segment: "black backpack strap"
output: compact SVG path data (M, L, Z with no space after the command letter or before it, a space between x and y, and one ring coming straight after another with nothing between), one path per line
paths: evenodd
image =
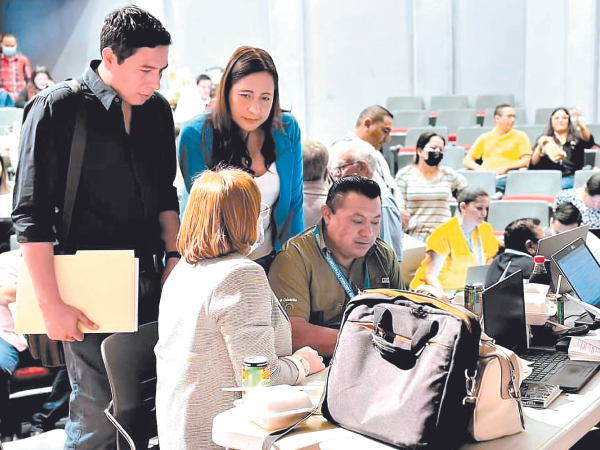
M83 97L81 94L81 86L77 80L69 79L64 81L76 95L78 99L75 116L75 123L73 136L71 144L70 154L66 185L62 219L63 238L61 243L63 247L66 247L71 223L73 209L76 197L84 156L86 144L87 130L86 124L87 112L83 103Z

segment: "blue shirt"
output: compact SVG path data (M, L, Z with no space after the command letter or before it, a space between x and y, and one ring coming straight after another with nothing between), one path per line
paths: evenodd
M280 179L280 189L279 198L272 213L276 227L274 248L278 251L288 239L304 230L303 197L303 172L300 130L294 117L290 114L284 113L282 117L283 133L277 129L273 129L277 157L275 163ZM181 131L178 151L179 163L184 180L187 193L189 193L195 176L208 168L206 162L211 160L212 142L212 135L213 131L211 127L203 127L211 111L207 111L185 123ZM185 211L187 201L184 194L180 210Z

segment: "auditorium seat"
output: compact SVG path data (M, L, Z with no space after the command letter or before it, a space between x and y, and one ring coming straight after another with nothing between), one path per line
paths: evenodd
M476 126L476 109L443 109L437 111L437 115L435 123L435 126L442 126L448 128L449 140L456 141L456 134L461 127Z
M469 186L481 187L491 196L496 193L496 175L494 172L482 171L477 171L462 169L458 172L465 177L467 181Z
M579 170L575 172L574 179L574 188L585 186L588 180L592 175L600 173L600 171L596 170Z
M503 199L508 200L514 200L518 199L529 200L542 200L548 203L553 203L555 197L561 190L562 173L557 170L514 170L507 173L507 177L505 194Z
M469 109L468 98L466 95L440 95L438 96L432 96L429 108L430 111L438 111L442 109Z
M424 110L424 102L422 96L395 96L393 97L388 97L386 100L386 107L389 111L400 110Z
M525 218L536 218L540 220L542 227L549 227L549 207L547 203L542 201L534 201L504 200L491 200L487 221L493 228L496 235L502 235L507 225L516 219Z
M536 110L534 124L548 124L552 113L556 108L557 107L552 107L554 108L537 108Z
M471 147L478 137L485 133L492 131L493 127L470 126L472 127L463 127L458 129L456 145L464 147L467 151Z
M461 147L457 147L452 145L445 147L444 156L441 164L452 169L457 170L464 167L462 163L465 155L465 150Z
M538 138L544 133L546 126L544 125L523 125L519 126L515 126L514 128L521 131L525 132L527 135L533 148L536 143Z
M494 108L499 105L504 104L514 105L515 103L514 95L510 94L503 95L477 95L475 103L475 107L477 110L481 110L489 108Z
M416 144L420 135L426 132L432 132L438 134L442 136L447 140L448 133L448 129L445 127L431 126L426 127L418 127L410 128L406 136L405 145L401 152L412 151L413 153L416 149Z
M394 117L393 120L393 127L401 131L415 127L421 127L428 126L429 122L429 115L428 111L422 110L393 110L391 112Z
M416 152L412 151L414 152L401 152L396 155L396 159L397 171L399 171L404 167L408 165L411 165L414 161Z

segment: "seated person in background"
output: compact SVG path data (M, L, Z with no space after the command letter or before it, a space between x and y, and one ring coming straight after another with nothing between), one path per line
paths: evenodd
M262 356L267 357L273 384L297 384L310 374L323 369L322 359L312 348L302 348L292 355L292 340L290 323L283 308L271 290L264 270L247 256L261 235L262 219L259 187L250 174L239 169L226 169L215 172L206 171L194 182L176 245L182 256L163 287L159 316L159 340L155 349L157 357L157 387L156 402L158 431L161 447L180 450L218 448L211 441L212 420L217 414L231 407L236 394L232 392L223 392L221 388L241 385L242 364L245 357Z
M339 141L330 148L329 163L330 171L335 180L353 174L363 176L370 179L374 179L374 173L377 167L376 151L370 146L364 142L358 141ZM403 236L402 225L402 216L394 198L390 191L383 189L381 193L381 216L379 237L389 245L395 251L398 262L402 260L402 240Z
M383 144L390 141L390 134L393 122L393 117L392 113L382 106L374 105L363 110L360 114L354 130L349 132L346 140L360 140L369 143L376 151L377 165L375 179L383 190L384 187L394 192L396 188L396 184L392 175L388 164L382 152L382 148Z
M485 283L486 288L492 285L498 281L510 262L507 276L521 269L523 278L526 281L530 276L533 270L534 264L533 257L537 252L538 241L544 237L544 231L538 219L532 218L526 218L513 221L506 228L504 234L504 247L492 262L488 270Z
M9 304L15 302L18 274L21 261L20 251L13 251L0 254L0 433L1 437L11 436L18 431L9 428L10 416L11 412L8 408L10 380L19 360L18 353L24 351L27 347L23 338L15 333L15 326L11 312L8 307Z
M212 83L211 78L204 74L200 74L196 79L196 85L186 89L181 93L174 112L174 122L178 125L180 125L205 111L211 100L210 93L211 93Z
M13 101L16 105L19 94L25 87L27 82L32 76L32 68L28 57L22 54L17 52L18 48L18 42L17 37L13 34L7 33L2 35L1 42L2 51L0 54L0 85L11 97Z
M33 72L32 78L28 81L24 90L20 92L16 105L18 107L24 107L27 102L44 89L55 84L48 70L42 66L37 66Z
M581 213L571 202L565 202L557 206L550 219L550 226L546 231L546 235L550 236L574 229L582 225ZM600 263L600 239L591 232L588 231L586 239L586 244L597 261Z
M511 170L528 167L530 163L532 152L530 141L524 132L513 129L515 121L515 111L512 106L505 104L496 107L494 114L495 127L492 131L482 134L475 142L463 159L464 166L469 169L479 171L489 171L494 172L498 175L503 175ZM503 192L505 187L505 178L498 178L497 189ZM476 161L482 160L481 165Z
M417 141L415 163L402 169L396 174L396 182L398 186L397 197L403 216L407 222L405 227L406 233L420 240L425 242L434 229L451 219L450 203L456 192L467 186L467 181L463 176L452 169L441 164L444 155L445 139L436 133L428 132L422 134Z
M276 257L269 272L269 281L274 292L289 309L294 350L308 345L314 348L323 356L332 356L346 302L361 290L368 288L403 288L399 264L393 251L385 242L378 238L381 216L381 190L375 181L356 175L352 175L334 181L329 190L327 202L322 208L323 219L318 225L289 240Z
M459 214L435 230L428 239L426 254L422 263L410 285L411 289L415 289L421 285L426 284L434 287L442 292L463 289L465 285L467 268L474 266L480 266L489 263L498 251L498 242L494 236L492 227L485 221L489 207L489 195L481 188L468 186L460 191L457 197Z
M574 205L579 211L581 215L581 221L582 225L589 225L590 228L600 228L600 172L590 177L584 187L562 190L556 197L552 208L555 212L560 204L568 202Z
M531 160L530 169L541 170L558 170L562 172L562 189L569 189L573 187L574 173L583 168L585 161L585 149L592 148L595 144L593 136L586 126L578 110L573 110L572 116L565 107L560 107L553 111L548 125L543 135L538 140L534 148Z
M327 196L328 189L327 178L328 173L327 168L329 158L329 154L325 145L319 142L311 140L307 140L302 143L303 156L304 204L304 216L305 228L314 226L321 218L321 208L325 203Z

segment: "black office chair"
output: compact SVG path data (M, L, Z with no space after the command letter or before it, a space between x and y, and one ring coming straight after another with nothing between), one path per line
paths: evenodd
M137 333L114 334L103 341L101 347L102 355L108 376L112 394L112 400L106 409L105 414L117 429L118 445L119 450L129 449L133 450L147 449L149 440L157 436L157 429L155 405L156 385L156 360L154 349L158 339L157 321L140 326Z

